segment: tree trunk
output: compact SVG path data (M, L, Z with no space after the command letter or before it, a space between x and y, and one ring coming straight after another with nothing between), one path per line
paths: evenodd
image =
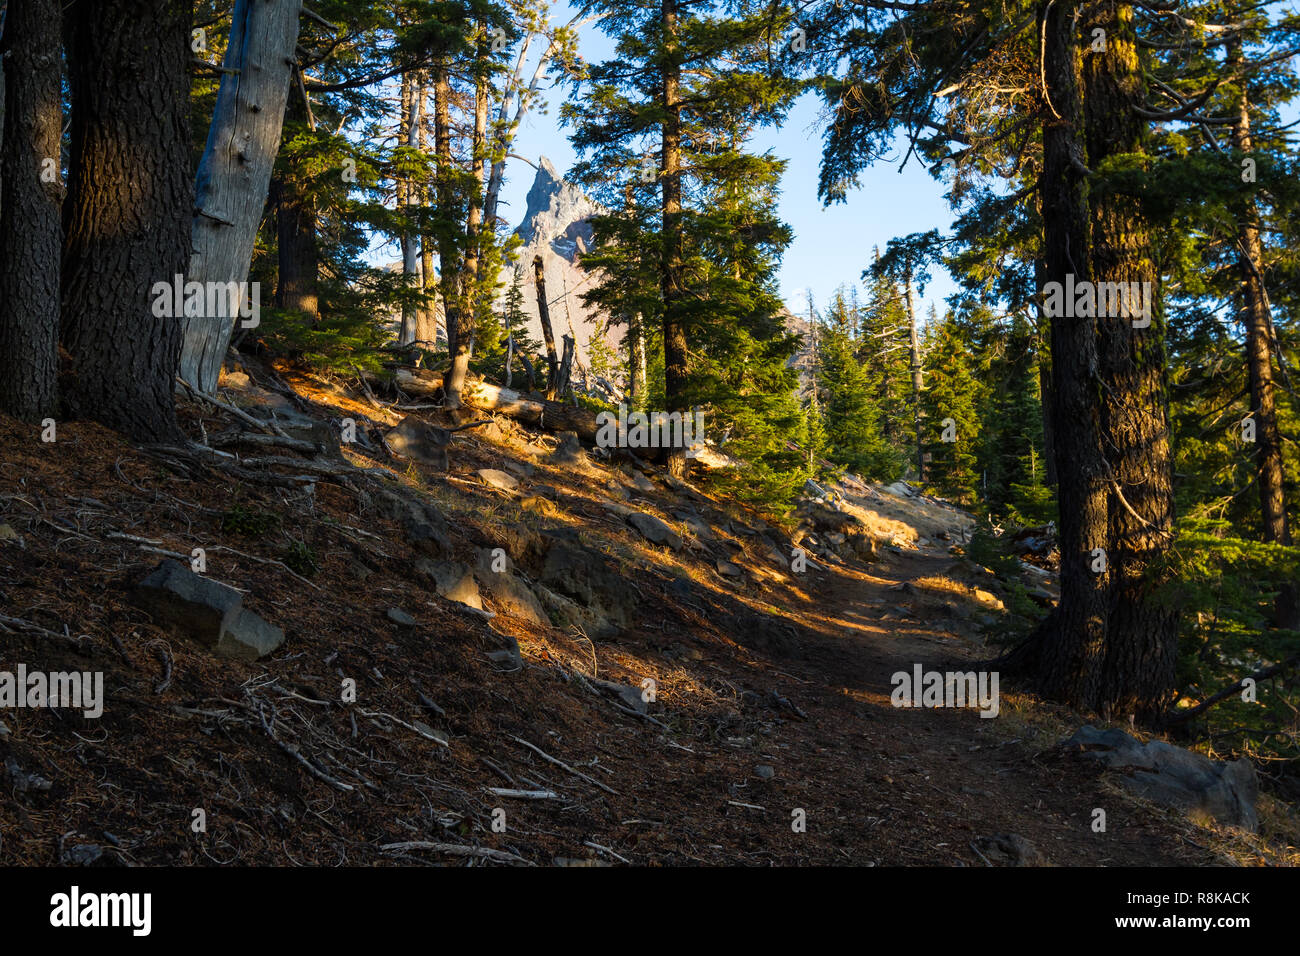
M1146 283L1152 291L1149 325L1142 327L1125 315L1098 317L1098 387L1102 448L1109 466L1109 545L1107 553L1110 599L1103 681L1096 707L1105 715L1131 715L1149 723L1161 716L1174 687L1178 615L1155 598L1152 572L1172 545L1174 510L1163 314L1159 294L1159 275L1151 253L1149 231L1136 199L1102 188L1090 193L1090 277L1096 282ZM1097 27L1105 30L1106 52L1086 55L1082 68L1087 165L1096 171L1111 156L1141 154L1145 149L1146 123L1133 109L1146 102L1146 90L1136 42L1132 5L1118 0L1101 0L1083 16L1082 35L1090 36Z
M0 81L0 107L3 111L3 139L0 143L0 409L32 423L57 413L57 347L59 332L60 253L62 242L61 213L61 2L57 0L11 0L6 14L0 59L4 77Z
M912 270L910 260L905 267L905 288L909 326L909 351L913 401L913 411L915 442L915 450L918 481L923 482L925 474L924 467L921 412L922 373L919 344L919 334L912 282Z
M1043 694L1086 710L1095 699L1100 684L1107 609L1106 576L1092 571L1093 551L1107 545L1107 503L1093 372L1096 362L1096 319L1055 316L1050 325L1053 384L1051 414L1057 437L1055 449L1060 517L1060 601L1026 648ZM1039 189L1044 235L1043 282L1065 282L1067 275L1087 279L1087 211L1083 181L1076 163L1081 109L1078 52L1070 10L1058 3L1045 3L1043 62L1052 117L1044 122L1044 162Z
M303 313L314 322L319 321L318 281L319 263L316 211L312 197L290 170L281 175L273 175L269 195L276 212L277 240L277 284L275 300L278 308ZM290 95L287 118L294 121L311 123L310 114L305 101L305 92L295 83Z
M546 393L549 400L555 398L554 390L558 375L558 361L545 284L544 263L541 255L536 255L533 262L535 286L539 317L547 352L548 368L547 389Z
M628 324L628 336L630 363L630 376L631 410L645 411L647 406L646 389L647 370L646 365L646 349L642 315L638 313L631 317Z
M1039 380L1040 409L1043 433L1044 467L1044 485L1054 490L1057 483L1057 464L1055 452L1055 426L1051 409L1053 386L1050 346L1050 321L1046 315L1042 302L1038 301L1035 306L1037 313L1034 338ZM1045 264L1041 256L1035 260L1036 286L1041 289L1045 281Z
M681 98L680 94L681 62L677 0L662 0L662 26L665 39L662 72L663 105L661 165L662 215L663 247L661 269L666 411L686 413L685 401L688 367L688 344L682 316L685 294L683 278L682 179L681 156ZM687 463L684 448L668 449L667 466L669 473L678 478L684 477Z
M488 95L487 81L490 64L486 24L480 21L475 74L475 120L471 146L471 166L470 193L466 223L466 256L464 265L462 319L455 343L449 341L451 364L446 375L445 391L447 404L452 408L460 405L460 394L468 369L473 334L479 313L479 266L481 255L487 129Z
M68 7L72 153L66 209L62 301L63 341L72 363L63 391L72 415L91 418L144 442L179 439L174 407L175 377L182 333L179 318L155 315L155 283L171 284L189 260L190 224L195 206L190 166L189 85L191 4L186 0L77 0Z
M403 73L401 89L401 120L403 145L413 149L420 149L420 119L425 92L418 73ZM412 289L419 283L419 248L417 234L409 222L401 233L402 269L405 284ZM407 302L403 305L398 344L405 346L417 341L418 314L421 308L414 303ZM420 190L408 175L398 183L398 203L408 218L420 201Z
M434 132L437 167L436 181L440 216L449 216L455 207L454 174L452 167L450 113L451 85L445 61L439 60L434 69ZM464 317L458 243L452 229L442 229L438 237L440 279L439 284L443 302L444 320L449 350L453 353L460 336ZM459 399L459 391L452 397L446 391L447 379L444 375L444 401L452 408Z
M193 253L189 263L188 280L199 282L246 283L257 231L265 206L273 163L279 146L297 40L302 0L236 0L224 67L231 71L222 77L209 134L198 169L192 227ZM203 392L214 392L235 323L228 314L185 317L180 373L185 380Z
M1285 506L1283 452L1277 417L1272 362L1273 342L1271 312L1262 273L1263 255L1258 207L1252 195L1243 202L1238 219L1238 263L1241 274L1241 317L1246 336L1246 355L1252 414L1255 424L1255 451L1263 536L1266 542L1290 545L1292 540ZM1242 78L1236 105L1236 116L1232 131L1233 146L1243 154L1251 153L1253 146L1246 82ZM1276 601L1274 622L1280 627L1300 630L1300 597L1295 586L1284 586ZM1240 39L1229 43L1227 66L1234 70L1242 64Z

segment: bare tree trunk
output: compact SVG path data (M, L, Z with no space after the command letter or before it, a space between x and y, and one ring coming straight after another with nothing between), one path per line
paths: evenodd
M258 226L266 203L271 172L280 141L298 32L302 0L236 0L224 68L214 114L196 179L192 234L193 249L187 279L199 282L246 283ZM203 392L213 392L230 342L234 320L227 314L184 317L180 376Z
M141 441L166 441L181 437L174 410L175 377L182 330L177 317L155 315L155 283L171 284L189 260L190 226L194 208L193 181L190 174L189 83L191 6L188 0L77 0L67 9L72 145L68 196L65 206L65 242L62 298L63 342L72 362L63 386L67 407L74 416L91 418Z
M688 344L681 314L685 296L683 277L682 180L681 155L681 60L677 0L662 0L661 12L665 43L662 70L663 107L661 165L663 251L661 267L661 288L663 307L663 341L665 364L666 411L686 413L685 400L688 372ZM685 475L687 462L684 448L673 448L667 452L667 470L679 479Z
M552 325L550 317L545 284L544 263L541 255L536 255L533 262L535 287L540 322L547 352L548 368L547 389L546 394L548 399L554 399L554 390L558 375L558 362Z
M646 389L646 346L642 314L631 315L628 325L628 337L630 361L630 391L632 399L632 410L645 411L647 406Z
M915 307L911 264L909 260L905 267L905 290L910 333L909 345L910 367L912 386L915 447L918 481L924 481L924 466L921 412L922 372L920 356L918 324Z
M21 419L34 422L57 413L57 347L59 331L60 254L62 242L61 213L61 3L57 0L9 0L0 50L0 107L3 111L3 139L0 143L0 408Z

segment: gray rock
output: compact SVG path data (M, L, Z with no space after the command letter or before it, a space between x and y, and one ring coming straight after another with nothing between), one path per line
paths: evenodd
M446 429L438 427L412 416L407 416L395 427L387 432L384 439L395 454L444 471L448 470L449 462L447 449L451 433Z
M398 608L389 608L386 613L387 618L402 627L412 627L416 625L416 620L408 613Z
M150 614L156 624L166 629L180 633L210 647L219 643L224 625L242 608L242 597L239 591L222 583L197 575L187 565L167 558L145 578L137 584L132 595L133 603Z
M534 591L546 610L552 615L561 627L577 627L591 639L600 639L610 637L617 634L620 628L609 620L598 608L586 607L566 596L555 592L543 585L537 584Z
M53 785L51 781L35 773L28 773L21 768L13 756L8 756L5 760L5 771L15 791L24 792L31 790L40 791L49 791Z
M581 458L582 448L581 441L577 433L569 431L560 434L561 441L550 456L550 461L559 464L570 464L578 462Z
M775 775L775 769L769 765L757 765L754 769L756 776L764 780L771 780Z
M626 519L642 536L653 543L667 546L675 550L681 549L683 542L681 536L659 518L640 512L633 512Z
M657 489L655 484L651 481L641 472L633 470L629 479L630 485L636 490L643 493L654 493Z
M550 626L550 621L538 597L524 582L511 573L508 569L496 572L491 569L492 563L491 551L483 550L480 554L476 575L481 588L504 613L538 626Z
M499 490L514 492L519 489L519 480L512 475L506 472L495 469L486 469L479 469L476 473L484 483Z
M432 561L425 558L415 562L415 569L433 580L437 593L444 598L466 605L477 610L483 610L482 602L474 575L465 565L452 561Z
M1088 724L1061 745L1064 750L1122 773L1116 780L1129 791L1151 801L1185 811L1197 811L1207 814L1220 823L1256 832L1258 828L1257 806L1258 782L1254 766L1246 759L1231 762L1213 761L1202 755L1155 739L1144 744L1119 729L1101 731Z
M694 536L702 541L712 542L717 540L715 533L708 523L694 513L683 511L676 511L673 516L684 522Z
M284 642L285 636L281 629L272 625L256 614L245 608L240 608L234 619L223 628L220 640L214 650L220 656L244 660L255 660L273 652Z
M531 464L513 459L506 459L503 466L509 471L522 478L531 478L535 472L535 467Z
M271 653L284 642L284 632L242 606L242 596L233 588L194 573L188 566L168 558L135 587L132 594L134 603L150 614L156 624L172 633L195 641L220 656L246 660L253 660Z
M649 708L648 703L644 698L642 688L607 681L592 679L592 683L601 688L612 693L620 699L625 706L639 713L648 713Z
M726 577L738 578L743 576L743 571L741 567L730 561L719 559L716 563L718 573Z
M623 574L600 552L559 535L547 534L549 545L538 580L548 587L582 606L604 622L602 637L609 633L610 625L619 628L627 626L633 618L639 598L635 590L629 586ZM546 604L546 597L539 592L539 596Z
M91 844L78 844L64 850L62 855L61 864L76 866L90 866L103 856L103 849L99 845Z
M451 554L452 544L446 520L438 510L430 503L389 492L382 492L375 501L380 514L397 522L402 527L406 540L414 550L430 557L441 557Z
M516 639L509 635L494 631L493 633L505 646L500 649L489 651L487 655L488 659L506 669L517 670L523 666L522 655Z
M611 479L604 486L609 495L618 501L625 501L630 500L631 494L627 487L620 482Z
M989 862L995 865L1020 866L1045 866L1050 864L1046 857L1027 840L1018 834L995 834L977 839L972 843Z

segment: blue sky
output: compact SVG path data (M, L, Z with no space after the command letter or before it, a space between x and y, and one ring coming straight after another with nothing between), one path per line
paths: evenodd
M752 146L788 161L778 212L794 233L794 241L787 250L780 274L781 292L792 311L805 313L805 289L811 288L820 309L839 285L858 283L875 245L882 248L894 237L935 228L945 230L953 220L943 197L944 187L929 176L914 157L900 174L901 149L893 162L879 162L860 177L861 186L849 195L849 202L823 209L816 194L822 137L818 102L810 95L798 101L781 129L763 130ZM543 88L543 94L550 102L549 112L531 111L519 131L513 151L535 160L539 154L548 157L562 174L576 161L576 155L558 121L558 107L565 90ZM525 198L535 171L520 160L509 159L502 197L507 204L501 215L516 225L525 208ZM610 55L614 45L591 24L579 33L579 53L593 63ZM956 289L947 274L939 270L921 298L922 317L932 301L943 311L943 298ZM569 19L568 6L558 5L554 17L561 22Z

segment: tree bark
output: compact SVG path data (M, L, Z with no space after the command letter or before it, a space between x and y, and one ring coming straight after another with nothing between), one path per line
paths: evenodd
M909 327L909 348L910 370L912 386L915 450L918 481L925 481L921 416L922 371L920 355L918 323L915 308L911 264L909 260L905 267L905 289Z
M1238 264L1241 275L1241 318L1246 336L1245 348L1252 413L1255 424L1255 452L1263 537L1266 542L1288 545L1292 542L1285 502L1283 451L1277 416L1272 362L1273 342L1271 312L1262 272L1263 256L1259 211L1254 196L1243 200L1238 219ZM1240 82L1232 135L1233 147L1243 154L1251 153L1253 146L1246 81L1243 77ZM1275 623L1283 628L1300 629L1300 597L1294 585L1284 587L1275 602ZM1228 68L1234 70L1242 64L1241 43L1239 39L1228 44Z
M628 339L630 363L630 376L631 410L645 411L647 402L646 395L646 381L647 377L645 336L643 326L643 316L639 312L630 318L628 324Z
M420 119L425 92L418 73L403 73L401 83L401 124L403 145L411 149L420 149ZM406 286L413 288L419 283L419 246L416 232L408 222L400 237L403 276ZM398 344L405 346L416 342L419 306L408 302L403 305ZM413 208L419 205L421 191L409 175L398 182L398 203L405 215L410 216Z
M1093 551L1107 544L1107 503L1099 421L1093 376L1097 360L1096 319L1055 316L1049 322L1054 388L1049 398L1054 426L1060 520L1060 601L1029 644L1040 690L1047 696L1086 709L1094 702L1100 685L1107 610L1106 577L1092 571ZM1087 211L1084 182L1076 163L1082 111L1079 57L1070 10L1061 4L1045 3L1043 58L1050 115L1044 123L1044 162L1039 188L1044 235L1043 281L1065 283L1068 274L1079 280L1088 278L1087 241Z
M180 319L154 316L154 284L171 283L190 258L190 223L194 207L193 181L190 174L189 84L191 4L185 0L77 0L67 8L72 148L65 225L62 301L63 341L72 365L63 385L66 404L73 417L92 418L137 440L159 442L181 437L174 410L175 377L181 340Z
M0 142L0 408L25 421L36 422L57 413L57 349L59 330L61 223L61 144L62 122L61 75L61 3L57 0L10 0L6 14L0 54L3 76L0 86L0 107L3 111L3 138Z
M276 211L277 241L277 273L276 304L279 308L304 314L314 322L319 320L318 278L319 262L316 210L312 197L295 178L291 170L272 178L269 198ZM290 95L287 117L291 121L312 123L305 99L306 93L295 83Z
M661 131L662 144L660 169L663 245L661 269L661 289L663 308L663 341L665 365L665 392L667 411L686 413L685 400L688 372L688 344L682 316L685 294L683 278L683 256L681 137L681 62L677 0L662 0L661 13L664 38L664 57L662 66L663 116ZM668 450L667 465L668 472L679 479L685 476L687 462L684 448Z
M466 221L466 237L461 322L455 342L449 341L451 364L446 374L445 394L450 407L460 406L460 394L468 369L474 327L479 314L479 266L481 255L487 131L489 48L486 22L480 22L475 67L475 119L471 145L471 162L470 193Z
M453 185L455 176L452 165L450 116L451 85L446 63L440 59L434 69L434 131L437 166L436 184L440 214L444 217L451 215L456 205ZM464 318L459 245L453 228L443 228L438 235L440 282L448 347L453 353L460 336ZM449 397L444 387L444 402L453 408L460 395ZM448 384L444 375L444 386Z
M257 231L265 207L273 162L278 151L298 33L301 0L236 0L224 66L229 72L223 75L205 148L198 168L192 226L193 253L188 268L189 281L246 283ZM208 315L185 318L180 376L203 392L214 392L234 327L231 316Z
M548 367L547 394L548 400L555 397L554 390L558 376L558 361L545 284L544 263L541 255L536 255L533 262L535 286L539 317L547 352Z
M1102 448L1109 466L1108 549L1110 608L1102 686L1096 706L1105 715L1132 715L1147 723L1157 720L1167 706L1174 686L1178 614L1155 598L1153 572L1172 544L1174 515L1173 476L1167 405L1167 367L1158 272L1151 252L1149 230L1136 200L1103 186L1090 192L1090 277L1096 282L1147 283L1152 291L1150 324L1143 328L1124 315L1098 317L1098 386ZM1096 171L1109 157L1144 153L1147 125L1134 109L1147 101L1130 3L1119 0L1102 0L1083 14L1081 35L1090 36L1098 26L1106 31L1106 52L1086 55L1082 69L1087 165Z

